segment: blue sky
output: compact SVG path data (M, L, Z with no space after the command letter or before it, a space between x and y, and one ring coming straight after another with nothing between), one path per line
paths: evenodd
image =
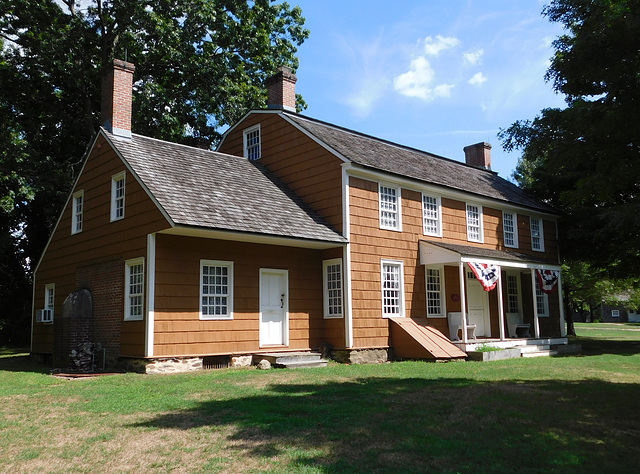
M492 168L505 178L510 178L520 153L504 153L497 137L499 129L508 127L516 120L533 118L545 107L564 107L563 98L553 92L551 84L543 80L553 52L550 42L563 32L561 26L550 22L540 14L546 1L534 0L385 0L289 0L289 4L301 6L311 36L298 50L300 62L296 87L308 104L305 115L460 161L464 160L463 146L483 141L492 143Z

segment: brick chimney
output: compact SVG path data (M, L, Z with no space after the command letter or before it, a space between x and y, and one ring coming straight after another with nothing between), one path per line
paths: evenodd
M135 68L134 64L117 59L113 59L113 66L107 74L102 78L101 117L101 125L107 130L115 135L127 138L131 138L132 105L132 97L133 75Z
M295 112L296 110L295 84L297 80L296 75L292 73L290 68L285 66L281 66L274 75L268 78L265 82L267 88L268 96L267 107L270 109L278 109Z
M467 146L463 148L465 155L465 161L468 165L487 170L491 170L491 149L492 147L489 143L481 142L476 144Z

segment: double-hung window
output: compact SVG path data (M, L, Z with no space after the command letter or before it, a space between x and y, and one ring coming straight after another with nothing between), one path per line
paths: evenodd
M233 262L221 261L201 260L200 289L200 319L233 319Z
M51 283L45 285L44 305L44 310L38 310L36 316L36 322L49 323L53 322L55 299L55 284Z
M544 242L543 227L543 223L542 219L530 217L531 239L532 249L538 251L544 251Z
M517 214L508 212L503 212L503 223L504 245L507 247L518 248L517 220Z
M440 237L442 235L441 228L441 213L440 198L438 197L422 194L422 201L423 225L423 233L427 235Z
M261 145L260 126L259 124L243 131L244 152L244 156L250 160L257 160L261 158Z
M467 236L469 241L482 243L484 239L483 230L482 206L467 203L466 208Z
M125 313L124 320L142 320L144 308L144 258L136 258L138 259L127 260L125 264Z
M324 302L324 318L339 318L343 317L343 294L342 259L333 259L323 261Z
M117 174L112 177L111 188L111 221L119 220L124 218L125 210L125 180L126 176L124 171Z
M549 317L549 307L548 294L541 291L538 279L536 277L535 282L536 299L537 311L539 317Z
M507 275L507 313L519 313L519 298L518 283L518 279L517 275Z
M401 231L401 207L400 188L379 184L379 208L380 228L383 229Z
M72 234L75 234L81 232L83 228L83 220L84 198L83 189L73 194L72 205Z
M404 292L403 263L398 261L382 260L382 269L381 273L382 289L382 311L383 317L404 317Z
M426 267L425 273L426 283L427 315L429 317L437 317L442 318L446 317L445 299L444 276L443 267Z

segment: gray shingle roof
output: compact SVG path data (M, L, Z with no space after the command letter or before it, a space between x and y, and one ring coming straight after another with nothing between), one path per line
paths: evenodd
M486 258L490 259L512 261L517 262L558 264L557 259L544 258L544 255L536 256L513 250L506 251L481 247L469 246L429 240L420 240L423 242L455 252L463 256L468 257Z
M545 203L529 195L512 183L500 177L495 173L470 166L463 163L393 143L293 113L281 112L296 124L352 162L363 166L441 186L523 206L548 213L555 213L554 209Z
M334 230L316 213L288 188L259 163L238 157L154 139L134 134L131 140L119 138L103 130L105 134L175 224L220 230L271 235L281 237L337 242L347 241Z

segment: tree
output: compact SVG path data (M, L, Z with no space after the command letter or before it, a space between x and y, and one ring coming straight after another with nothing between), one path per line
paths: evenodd
M204 138L214 142L219 139L221 129L235 122L249 109L263 107L267 99L263 81L281 65L297 68L296 49L308 36L301 10L286 3L273 4L268 0L116 0L112 1L66 0L0 0L0 196L0 271L26 291L15 291L2 280L0 288L1 319L28 318L23 295L28 290L30 275L45 246L99 124L101 79L116 57L136 63L133 128L138 133L166 140L189 143L190 137ZM298 106L303 107L305 102L298 96Z
M569 261L580 261L602 271L604 276L612 279L636 276L640 263L640 3L636 0L554 0L542 11L548 18L565 26L567 32L554 41L555 52L546 76L557 92L566 95L567 108L561 109L545 109L533 120L518 121L500 133L503 145L508 150L521 149L522 153L514 176L520 185L555 207L560 212L561 252Z

